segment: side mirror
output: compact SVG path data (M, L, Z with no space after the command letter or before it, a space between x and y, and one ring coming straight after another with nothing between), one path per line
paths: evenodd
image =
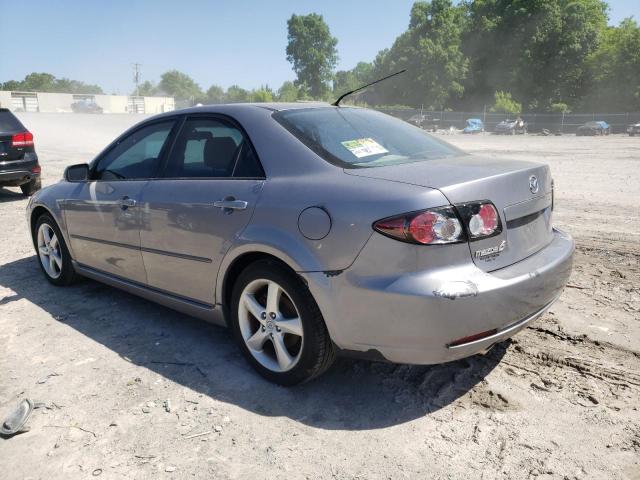
M90 172L88 164L75 164L77 165L72 165L66 168L64 172L64 179L69 182L83 182L88 181Z

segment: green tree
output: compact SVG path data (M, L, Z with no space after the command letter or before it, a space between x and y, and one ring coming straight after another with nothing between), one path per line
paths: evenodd
M494 95L494 105L490 109L491 112L499 113L512 114L517 114L521 113L522 109L522 104L517 102L512 98L511 93L507 92L500 91L496 91Z
M23 81L10 80L1 85L1 89L5 90L22 91L50 92L63 93L103 94L103 90L99 85L87 84L83 82L66 78L57 79L54 75L47 73L38 73L34 72L26 76Z
M229 103L238 103L247 102L251 101L251 95L248 90L244 89L237 85L231 85L227 90L226 96Z
M315 98L322 98L329 92L328 83L332 78L334 69L338 60L336 45L338 40L331 35L329 28L321 15L313 13L308 15L292 15L287 23L288 31L288 44L286 48L287 60L293 65L293 69L297 76L296 85L308 88L310 95Z
M159 85L160 90L161 90L170 96L172 96L179 100L193 100L202 98L204 95L199 86L192 78L185 74L176 70L172 70L166 72L161 75L161 79Z
M21 89L27 91L54 92L56 84L56 79L54 75L47 73L38 73L34 72L26 76L22 82Z
M600 34L606 26L606 2L598 0L466 0L465 6L469 23L464 36L463 50L471 60L471 74L465 83L467 101L475 106L480 106L497 90L511 91L530 109L547 110L552 103L565 102L571 106L582 96L586 77L586 59L597 47Z
M10 91L14 91L21 90L21 82L14 80L9 80L9 81L2 83L0 90Z
M559 102L557 103L552 103L550 106L549 111L553 113L569 113L572 111L566 103Z
M337 71L334 77L333 88L333 94L336 98L344 93L358 88L372 81L374 67L372 63L360 62L352 69L347 71ZM363 91L361 95L366 95L366 91Z
M411 10L409 29L398 37L390 49L379 54L374 63L376 75L379 77L406 68L406 73L387 82L383 82L374 88L383 103L402 103L415 106L423 104L427 107L439 109L444 107L450 99L460 97L464 90L462 83L468 71L468 61L461 49L462 35L465 23L463 7L453 5L451 0L416 1Z
M206 95L207 97L207 102L213 104L218 104L226 102L226 96L225 92L223 88L217 85L212 85L207 91Z
M254 102L264 103L265 102L273 102L274 99L272 90L267 86L265 86L251 92L251 101Z
M158 95L159 91L157 86L152 82L147 80L138 86L138 89L133 91L131 95L150 96Z
M279 89L278 89L276 97L278 102L294 102L298 100L299 94L299 90L297 86L293 82L289 81L285 81Z
M606 29L600 47L590 57L588 61L590 79L587 89L587 94L582 102L583 109L591 109L603 111L640 111L640 26L631 18L627 18L621 22L618 27L610 27Z

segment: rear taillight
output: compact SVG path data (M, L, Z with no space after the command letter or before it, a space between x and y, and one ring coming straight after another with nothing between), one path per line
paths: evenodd
M34 144L33 138L33 134L29 132L23 132L12 135L12 147L20 147L33 146Z
M456 207L468 231L470 240L474 240L493 236L499 234L502 230L500 217L496 208L490 201L479 201L462 204L457 204Z
M392 238L405 242L425 245L430 244L443 244L460 242L465 240L462 227L453 207L441 207L422 211L413 212L383 219L374 223L373 228L377 231Z
M35 174L40 174L41 172L41 166L39 165L37 165L31 168L31 172Z

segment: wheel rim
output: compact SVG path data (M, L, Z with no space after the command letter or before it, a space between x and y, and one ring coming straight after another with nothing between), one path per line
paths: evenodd
M303 347L303 331L302 322L297 308L288 293L277 283L271 280L263 279L258 279L249 283L244 289L241 295L238 309L239 327L246 346L254 358L264 367L275 372L285 372L291 370L299 361Z
M59 278L62 272L62 255L59 240L55 232L51 226L45 223L44 223L38 228L37 238L37 242L39 257L42 265L45 271L51 278L55 279Z

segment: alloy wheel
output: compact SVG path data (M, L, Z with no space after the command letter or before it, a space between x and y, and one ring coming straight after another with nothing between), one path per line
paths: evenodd
M62 268L63 262L62 257L61 246L56 234L52 227L48 223L44 223L39 226L37 237L37 247L41 263L46 273L53 279L59 278L62 273Z
M304 332L299 312L288 293L276 281L264 279L257 279L250 282L241 293L238 309L238 318L241 335L251 355L264 367L274 372L285 372L291 370L299 361L303 350Z

